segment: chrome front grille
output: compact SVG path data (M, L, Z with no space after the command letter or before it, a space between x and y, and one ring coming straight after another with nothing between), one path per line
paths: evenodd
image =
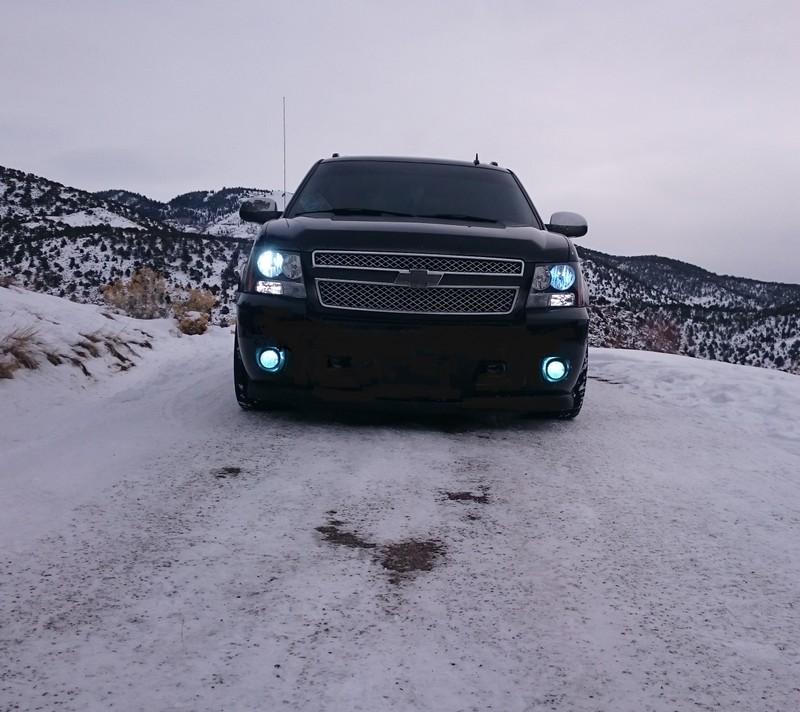
M394 284L337 280L320 278L316 280L317 290L321 306L349 310L377 312L451 315L503 315L512 312L519 287L445 286L418 288Z
M314 267L322 267L352 269L387 270L423 270L448 274L522 276L524 269L523 260L452 255L441 255L397 253L340 251L314 251L313 256Z

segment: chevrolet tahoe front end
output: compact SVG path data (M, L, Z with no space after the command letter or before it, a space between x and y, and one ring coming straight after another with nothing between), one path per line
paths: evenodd
M315 164L282 215L245 204L241 217L263 223L241 277L234 362L237 401L245 408L312 403L349 404L430 411L513 410L574 418L581 408L586 380L588 331L587 296L577 253L567 234L578 236L586 232L585 220L572 213L558 213L545 227L514 173L493 165L420 159L334 157Z

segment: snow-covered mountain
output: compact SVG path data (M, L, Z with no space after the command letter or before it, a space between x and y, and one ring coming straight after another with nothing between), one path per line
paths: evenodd
M127 277L141 267L152 267L165 278L169 293L176 298L194 286L212 290L219 301L214 316L219 324L230 319L236 286L236 273L248 253L256 226L239 221L238 206L245 197L266 196L282 205L286 196L277 191L235 188L187 193L164 204L122 189L88 193L12 169L0 168L0 275L27 288L90 303L102 303L101 287ZM800 286L765 282L714 274L692 265L660 257L616 257L580 246L592 300L591 345L652 350L779 369L800 374Z
M22 337L36 369L21 366L0 388L0 709L75 712L166 710L291 710L299 712L462 710L613 712L716 710L787 712L798 709L800 550L800 379L786 373L649 352L593 349L586 402L579 418L569 422L509 417L436 418L241 411L233 398L230 328L213 327L203 336L183 337L169 320L136 321L104 309L15 288L0 288L0 323Z
M165 278L169 294L176 297L194 287L211 289L218 299L217 319L228 319L236 286L236 272L246 256L257 227L238 220L238 204L247 197L270 197L281 203L284 196L276 192L240 188L188 194L163 204L126 191L85 192L15 170L0 168L0 274L27 288L88 303L102 303L102 287L118 280L128 278L141 267L151 267Z
M223 188L218 191L200 191L184 194L164 203L158 202L137 194L122 190L112 190L95 193L99 197L128 207L137 212L181 231L219 237L253 239L259 227L251 223L245 223L238 218L238 207L244 199L256 197L268 197L275 201L280 210L292 195L275 190L270 191L240 188Z
M592 326L590 336L592 345L676 353L700 358L800 372L800 285L761 282L749 279L717 275L690 264L659 257L616 257L578 246L592 297Z

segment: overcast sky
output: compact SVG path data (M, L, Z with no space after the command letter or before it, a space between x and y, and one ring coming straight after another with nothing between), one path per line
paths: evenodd
M287 189L293 190L315 159L332 154L395 154L495 161L516 171L545 219L557 209L584 213L591 229L580 244L612 254L657 254L690 262L719 273L800 283L800 252L797 215L800 204L800 5L797 0L583 0L405 0L393 2L378 0L167 0L0 0L0 164L83 189L125 188L163 201L192 190L238 187L283 188L283 96L287 102Z

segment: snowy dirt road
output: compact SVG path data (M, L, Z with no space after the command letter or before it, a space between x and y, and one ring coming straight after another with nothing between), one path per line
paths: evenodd
M233 400L230 373L231 333L219 331L205 337L161 342L137 368L89 388L37 386L36 377L3 385L2 476L6 491L0 535L0 710L470 710L527 711L793 710L800 708L800 439L796 425L777 427L787 417L800 422L800 390L797 377L674 357L596 350L584 413L573 422L488 417L463 419L241 412Z

